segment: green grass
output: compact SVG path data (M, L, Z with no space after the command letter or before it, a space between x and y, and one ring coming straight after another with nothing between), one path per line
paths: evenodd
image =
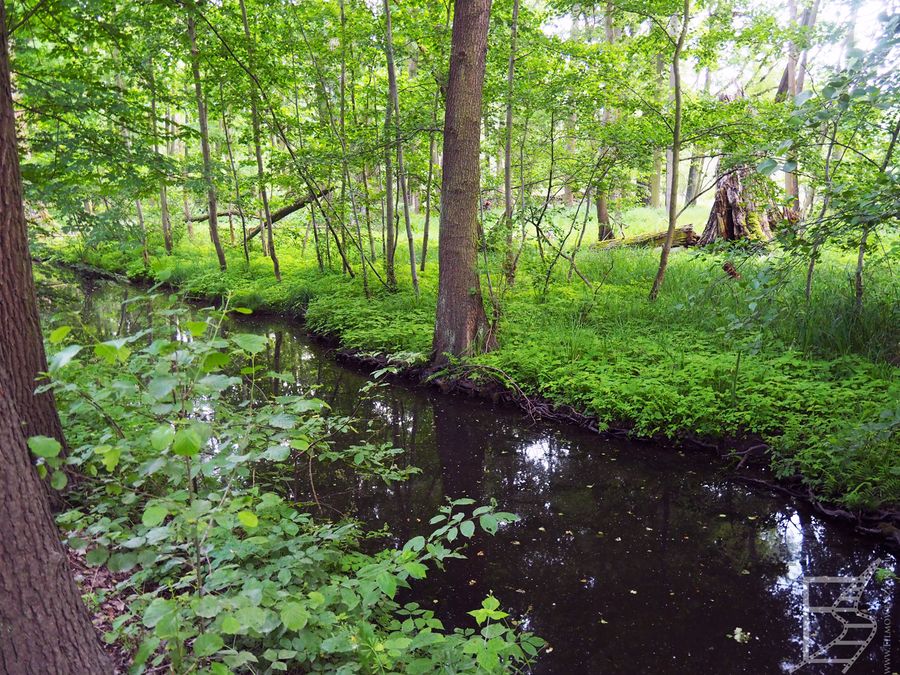
M858 508L900 503L900 454L897 450L900 390L896 381L900 293L887 265L872 264L867 273L867 296L862 312L853 311L851 280L855 260L851 254L828 250L817 270L810 304L804 298L805 265L788 268L777 252L761 257L729 253L741 271L741 280L731 280L720 270L724 254L675 250L660 298L651 304L646 296L658 263L658 250L582 250L577 259L580 271L601 288L593 293L574 275L567 281L568 263L560 259L544 292L545 267L533 246L527 247L515 286L504 294L499 350L472 360L502 370L526 392L595 415L602 426L626 426L643 436L724 438L761 437L771 446L771 465L782 477L799 473L819 496ZM173 257L153 255L149 275L201 296L232 295L234 304L275 311L304 312L309 329L336 336L345 347L385 353L417 352L424 361L430 350L437 285L437 232L434 224L427 268L420 276L421 297L416 299L410 287L404 237L399 244L397 260L398 292L386 292L370 274L371 298L364 297L359 276L352 280L336 271L320 275L310 241L301 256L302 237L284 225L276 232L284 282L274 282L270 262L255 248L248 269L238 248L229 248L229 271L219 272L211 246L180 241ZM135 276L145 273L138 252L107 245L83 248L63 241L64 256ZM640 209L625 214L628 232L660 229L665 223L660 210ZM596 225L588 225L590 242L596 238Z

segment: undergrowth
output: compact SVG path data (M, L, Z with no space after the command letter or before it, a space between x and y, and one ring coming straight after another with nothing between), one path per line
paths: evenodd
M867 294L861 311L854 310L851 284L854 260L849 254L827 249L816 270L810 301L804 299L805 269L777 251L674 251L661 297L652 303L645 298L658 262L658 251L634 249L600 251L584 247L577 257L578 271L594 284L589 289L562 259L556 263L545 291L547 266L530 245L523 254L515 286L504 290L495 273L491 281L503 304L498 350L476 359L501 370L527 393L595 415L601 426L626 426L643 436L725 438L760 437L768 444L771 465L781 477L800 475L819 497L866 509L900 502L900 461L895 424L873 437L870 426L897 417L900 389L896 381L900 316L899 290L888 266L874 254L867 272ZM109 245L85 249L55 245L62 256L133 276L162 280L201 297L230 295L235 303L253 308L303 314L310 330L335 336L345 347L371 352L416 354L422 363L430 352L437 284L436 246L420 278L421 296L416 300L408 282L402 246L396 260L400 289L390 293L369 273L369 298L364 297L358 264L352 279L336 270L320 273L310 244L301 255L302 240L283 235L279 254L284 281L275 283L269 260L255 250L247 267L236 248L229 250L229 270L220 272L209 247L182 241L172 256L154 255L147 270L135 250ZM741 277L733 280L720 270L725 257L734 261ZM499 261L489 258L489 269L499 269Z

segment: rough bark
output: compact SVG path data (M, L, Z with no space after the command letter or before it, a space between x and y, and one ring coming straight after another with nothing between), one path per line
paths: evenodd
M101 649L89 617L73 581L45 493L33 467L25 435L43 434L63 438L53 401L49 395L33 396L36 371L46 370L26 235L9 66L5 8L0 2L0 468L0 658L0 672L20 675L111 673L112 669Z
M477 267L477 242L480 183L480 126L487 40L491 0L456 0L451 43L451 52L444 127L442 193L439 241L439 286L433 350L435 364L447 363L447 353L457 356L468 354L479 348L488 349L493 347L488 338L488 323L484 309Z
M17 378L0 363L0 462L4 468L0 475L0 564L0 668L0 672L18 675L70 674L77 675L111 673L112 669L99 644L89 616L78 593L43 489L31 463L24 433L19 423L20 412L13 404L13 392L6 386Z
M204 178L207 188L210 239L215 249L220 268L225 271L227 264L225 256L218 232L217 209L217 195L212 173L212 164L209 140L207 108L203 93L201 77L199 67L200 59L196 36L196 29L193 16L189 14L187 20L191 67L195 92L195 96L198 112Z
M714 202L705 228L700 238L699 245L705 245L721 239L729 241L744 239L767 241L772 239L769 210L758 206L743 183L753 170L747 166L724 175L718 182Z
M33 280L22 193L5 27L5 23L0 26L2 33L0 48L0 364L15 379L6 383L5 387L12 404L20 413L18 420L26 436L41 435L53 437L63 443L64 438L52 393L34 394L39 374L48 371L41 333ZM0 464L0 474L7 471L7 466Z

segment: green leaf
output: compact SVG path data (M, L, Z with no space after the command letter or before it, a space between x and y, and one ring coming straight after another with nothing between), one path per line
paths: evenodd
M68 479L65 473L61 471L57 470L52 473L50 481L51 487L56 490L62 490L67 486Z
M202 658L214 654L224 647L224 642L220 635L213 633L205 633L196 638L193 645L193 651L196 656Z
M244 510L237 513L238 519L243 526L248 529L252 529L258 527L258 518L252 511Z
M268 343L268 337L260 335L247 333L241 333L231 336L231 341L238 347L247 353L255 355L263 351Z
M142 524L148 527L155 527L161 524L168 515L168 510L164 506L157 504L153 504L146 507L142 517Z
M49 373L55 373L66 365L81 351L82 347L81 345L71 345L54 354L51 358L48 367Z
M240 633L243 628L241 623L232 615L227 615L222 618L221 628L222 632L228 634L232 635Z
M778 163L775 159L767 158L758 163L757 167L757 171L762 174L768 176L772 174L778 167Z
M150 604L144 612L143 621L144 626L148 628L153 628L163 620L172 616L176 610L176 606L173 600L162 598L155 598Z
M287 602L282 608L280 613L281 621L288 630L297 631L302 629L308 624L309 615L305 608L301 604L294 602Z
M121 572L131 570L137 563L137 554L133 552L127 553L116 553L110 556L107 565L111 572Z
M148 392L153 399L160 400L170 395L179 382L176 377L169 375L164 375L153 378L148 384L147 387Z
M202 446L203 441L198 431L193 427L178 430L175 434L172 449L174 453L180 456L192 456L197 454Z
M203 335L209 325L204 321L188 321L185 325L188 331L195 337Z
M461 523L459 527L461 533L467 538L471 538L474 534L475 528L474 522L467 520Z
M56 457L60 454L62 447L58 440L45 436L33 436L28 439L27 443L33 454L39 457L48 458Z
M53 330L48 337L48 341L52 344L58 344L62 342L68 335L72 329L70 326L62 326Z
M252 314L252 309L244 307L236 307L232 310L238 313L247 315Z
M387 572L384 572L378 576L376 580L379 587L385 595L393 599L397 589L397 580L395 576Z
M86 562L89 566L96 567L106 562L109 557L109 552L107 548L102 546L99 546L88 552L85 558Z
M797 161L793 160L788 160L783 164L782 169L785 173L791 173L796 170L798 165Z
M426 542L424 536L417 536L405 543L403 549L404 551L411 550L416 552L421 551L424 547Z
M169 425L163 425L158 427L151 433L150 438L152 448L157 451L161 451L167 448L172 442L175 436L175 430Z
M202 361L201 370L206 373L208 373L222 368L230 362L230 355L220 352L213 352L206 355Z

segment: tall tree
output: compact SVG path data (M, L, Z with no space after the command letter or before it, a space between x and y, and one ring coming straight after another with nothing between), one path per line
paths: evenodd
M480 190L480 123L491 0L455 0L449 74L446 100L443 150L442 199L439 239L439 286L433 348L433 357L436 364L447 363L447 354L459 356L471 353L480 347L488 350L494 346L484 309L477 267L478 214Z
M514 83L519 7L519 0L513 0L512 17L510 31L510 53L508 61L507 77L505 133L504 154L504 221L506 229L506 246L505 269L506 278L509 283L513 282L515 274L514 266L515 256L513 249L513 222L512 163L512 139Z
M212 164L209 140L207 108L204 96L200 71L200 56L196 36L196 27L193 15L190 8L187 20L188 36L190 47L190 58L199 122L204 179L207 187L208 207L208 221L210 237L215 249L220 268L225 271L227 265L225 256L218 232L217 203L217 194L212 172Z
M264 219L263 223L264 231L261 235L267 244L268 254L272 261L276 281L281 282L280 266L274 243L272 218L265 183L265 176L262 156L258 98L258 93L254 82L250 82L250 89L251 119L253 134L254 150ZM254 65L254 57L253 38L250 31L246 7L244 0L239 1L245 38L247 42L249 69L253 73Z
M6 381L4 396L11 396L11 403L19 414L18 420L26 436L43 435L65 441L52 393L36 394L37 378L48 369L41 333L31 266L31 259L26 229L11 88L6 30L4 22L0 60L0 157L0 365L15 379ZM8 470L3 464L2 474Z
M671 160L667 179L668 183L667 192L670 196L667 206L668 210L668 226L666 238L662 248L659 267L650 292L650 300L655 300L663 283L669 256L672 246L677 219L679 163L680 159L682 116L682 91L680 67L680 59L690 21L690 0L684 0L682 24L676 40L667 33L667 37L675 43L671 67L674 102L674 120L672 128L672 142L669 152Z
M101 673L112 672L75 585L49 507L48 500L30 460L25 435L52 435L62 442L62 432L51 395L34 396L36 372L47 370L39 323L27 239L10 76L5 4L0 2L0 467L0 599L0 672L26 675L49 673Z
M390 0L384 0L384 5L386 25L385 44L389 81L389 90L390 100L388 105L393 107L395 115L394 126L397 160L397 166L398 182L403 202L404 217L408 243L408 252L412 285L417 298L419 294L419 288L416 267L416 255L410 217L410 198L405 170L400 122L399 99L393 49L393 42L390 5Z

